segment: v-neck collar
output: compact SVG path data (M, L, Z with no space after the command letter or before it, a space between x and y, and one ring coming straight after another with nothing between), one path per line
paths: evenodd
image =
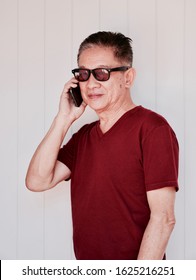
M104 131L103 133L100 127L100 121L97 121L96 128L98 134L100 138L106 137L109 134L114 130L116 126L117 126L125 119L129 116L134 113L140 108L143 106L139 105L135 107L134 108L129 110L122 115L112 126L109 130L104 133Z

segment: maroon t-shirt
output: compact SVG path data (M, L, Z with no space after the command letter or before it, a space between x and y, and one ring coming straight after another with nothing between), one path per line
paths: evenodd
M64 163L71 171L71 192L73 223L73 236L76 259L137 259L141 241L150 217L150 210L148 205L146 192L168 186L173 186L178 189L177 177L178 175L178 145L176 137L173 131L165 119L161 116L140 106L138 106L124 114L114 125L109 131L104 134L100 131L99 121L83 126L60 151L58 156L58 160Z

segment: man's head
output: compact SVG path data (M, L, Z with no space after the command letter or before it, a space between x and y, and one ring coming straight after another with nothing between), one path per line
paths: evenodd
M92 48L96 46L102 47L109 48L113 49L114 55L115 58L121 62L126 64L132 66L133 58L133 53L131 44L132 40L129 38L120 33L109 32L103 31L99 31L99 32L92 34L84 40L81 44L79 48L78 55L78 62L79 64L79 59L82 52L88 48Z
M120 33L106 32L98 32L91 35L83 41L79 48L78 57L78 64L79 68L71 70L72 72L79 83L83 98L86 104L87 104L98 113L112 109L118 110L120 108L128 107L132 106L132 101L130 95L130 87L132 86L135 74L135 70L132 67L132 57L133 57L131 44L131 39Z

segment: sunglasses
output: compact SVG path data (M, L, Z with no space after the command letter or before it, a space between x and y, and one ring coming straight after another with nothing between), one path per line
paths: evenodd
M132 66L120 66L122 67L110 68L98 68L90 70L90 69L81 68L73 69L72 72L73 73L75 78L80 82L84 82L88 80L91 74L92 73L95 79L99 81L105 81L109 80L111 71L112 72L121 71L127 71Z

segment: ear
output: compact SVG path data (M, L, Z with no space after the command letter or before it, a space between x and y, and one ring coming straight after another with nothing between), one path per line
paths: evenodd
M134 68L131 68L125 72L125 86L126 88L130 88L133 84L136 74L136 72Z

